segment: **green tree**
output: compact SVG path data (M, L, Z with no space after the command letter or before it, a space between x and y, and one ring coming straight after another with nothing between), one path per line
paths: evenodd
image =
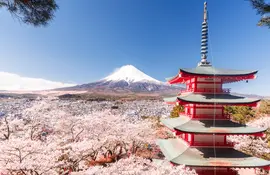
M270 2L266 3L265 0L248 0L250 1L253 8L256 9L257 13L258 14L262 16L258 23L258 26L268 26L270 29Z
M269 116L270 112L270 100L262 100L260 104L259 111L260 114L268 114Z
M233 120L243 124L247 122L251 119L255 117L255 110L250 107L246 106L225 106L224 109L225 114L227 114L231 115Z
M171 119L172 118L174 118L179 117L179 113L182 112L184 112L184 106L180 105L176 105L176 107L175 105L170 114Z
M43 26L47 25L49 21L50 21L54 18L54 14L57 9L58 9L58 5L56 4L55 0L0 0L0 8L6 8L14 17L27 24L30 24L36 26Z

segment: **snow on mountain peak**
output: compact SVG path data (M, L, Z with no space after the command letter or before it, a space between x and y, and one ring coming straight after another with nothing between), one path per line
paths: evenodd
M162 83L162 82L155 79L147 75L132 65L125 65L118 69L108 76L103 79L103 80L108 81L125 81L129 83L136 82L149 82L158 83L158 84Z

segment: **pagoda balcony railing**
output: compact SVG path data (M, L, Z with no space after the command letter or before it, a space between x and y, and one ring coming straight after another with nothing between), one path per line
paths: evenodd
M189 113L187 114L183 112L179 114L181 115L185 115L190 117L191 118L199 118L203 119L208 118L206 119L213 118L215 116L216 119L229 119L230 117L230 115L224 114L213 114L215 113L209 114L196 114L194 117L194 115Z
M216 88L197 88L196 90L194 89L185 89L180 91L180 95L182 93L189 92L193 92L208 93L230 93L231 89L229 88L218 89Z
M234 143L230 142L225 142L227 143L221 142L217 142L214 144L205 143L199 142L194 141L192 145L190 146L215 146L219 147L220 145L220 147L224 146L229 147L227 146L232 147L234 146Z

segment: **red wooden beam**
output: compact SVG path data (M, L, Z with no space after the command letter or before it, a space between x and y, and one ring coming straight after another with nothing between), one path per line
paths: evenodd
M215 76L213 75L200 75L192 74L184 72L179 72L179 74L172 79L168 81L171 84L184 83L192 78L212 78ZM251 79L255 79L256 77L255 73L247 75L229 76L221 76L215 75L216 78L221 78L223 82L233 82L246 80Z
M199 102L190 102L177 99L177 101L178 101L180 105L193 104L205 104L214 105L214 104L227 106L231 105L229 106L244 106L257 107L259 101L257 101L249 103L221 103L213 102L209 103Z

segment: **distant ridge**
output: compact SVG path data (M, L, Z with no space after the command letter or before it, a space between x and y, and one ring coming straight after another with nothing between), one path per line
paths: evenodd
M264 96L253 94L244 94L235 92L231 92L231 94L236 95L243 96L244 97L253 98L266 99L270 99L270 97L268 96Z
M172 86L164 82L162 82L151 77L143 72L132 65L125 65L118 69L114 72L108 76L98 81L90 83L74 86L73 87L61 88L58 90L84 90L96 92L103 92L122 93L126 93L130 92L137 93L147 93L149 92L168 93L172 91L177 93L180 89L184 88Z
M118 69L113 73L98 81L90 83L57 89L57 90L70 91L86 91L95 93L108 94L119 94L133 93L137 94L141 93L151 95L156 94L172 96L176 96L180 90L185 89L180 86L170 85L164 82L157 80L146 74L132 65L125 65ZM270 99L270 97L253 94L243 94L241 93L233 92L230 94L236 95L253 98Z

